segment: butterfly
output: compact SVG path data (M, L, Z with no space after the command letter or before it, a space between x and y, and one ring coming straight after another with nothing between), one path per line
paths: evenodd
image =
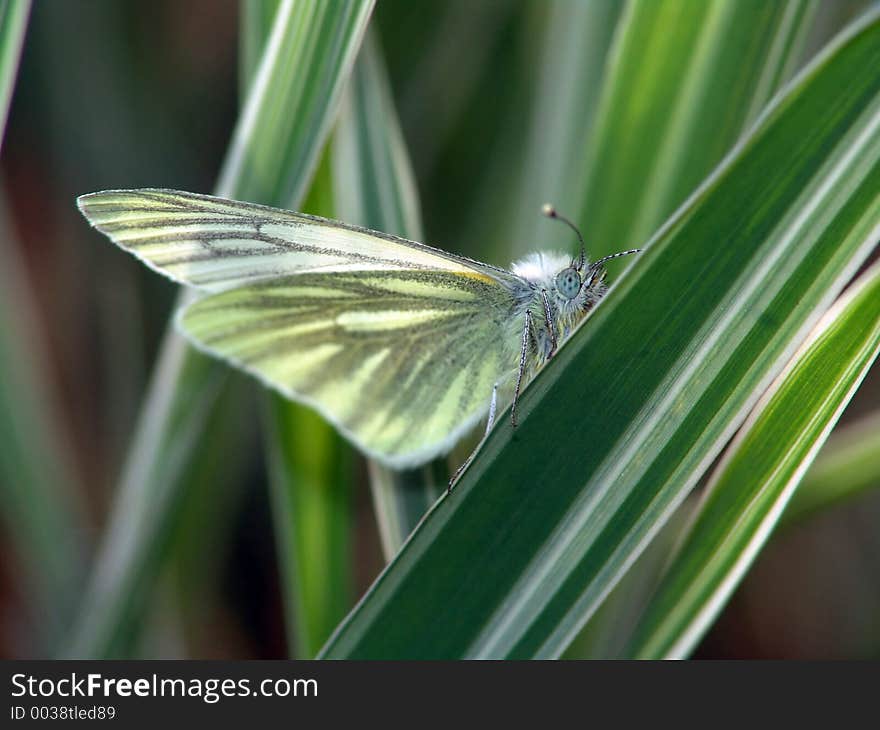
M176 314L177 328L199 349L241 368L287 397L313 407L365 453L392 468L416 467L446 452L488 414L486 434L494 422L499 397L510 402L513 425L521 389L550 358L606 292L604 263L613 258L638 252L631 249L588 263L583 239L575 226L547 205L544 214L561 220L575 231L582 247L576 259L557 253L536 253L503 269L402 238L314 216L198 194L162 189L97 191L77 198L78 207L95 228L156 271L205 294Z

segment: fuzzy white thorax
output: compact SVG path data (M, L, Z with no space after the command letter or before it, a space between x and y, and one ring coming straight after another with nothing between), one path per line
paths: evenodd
M513 263L511 267L513 273L531 282L547 284L552 283L559 272L571 265L572 259L570 255L559 252L535 252Z

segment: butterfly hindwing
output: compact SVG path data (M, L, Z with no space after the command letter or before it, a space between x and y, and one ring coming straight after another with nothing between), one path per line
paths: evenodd
M368 453L395 467L415 466L447 450L486 413L494 384L508 373L516 359L506 346L505 329L512 304L509 293L495 282L455 272L432 270L414 271L372 270L325 273L306 273L265 280L205 297L181 312L179 326L198 346L243 368L291 398L312 405Z

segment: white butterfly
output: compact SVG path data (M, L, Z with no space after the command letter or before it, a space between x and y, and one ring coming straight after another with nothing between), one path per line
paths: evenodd
M253 374L289 398L314 407L363 451L392 468L414 467L446 452L488 412L491 429L499 392L513 400L511 420L516 420L516 402L521 388L552 355L605 292L603 263L629 250L588 263L583 248L575 261L562 254L537 253L513 265L510 271L389 235L320 218L273 208L173 190L110 190L81 196L77 204L92 225L154 269L176 281L204 291L206 296L178 312L178 327L197 347ZM548 207L544 212L575 227Z

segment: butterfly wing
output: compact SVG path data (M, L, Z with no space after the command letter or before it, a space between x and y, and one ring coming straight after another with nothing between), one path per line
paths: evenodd
M202 298L181 312L178 325L200 347L248 371L287 396L315 407L363 450L392 467L401 468L420 464L446 451L487 412L493 385L510 372L515 356L506 345L512 299L499 284L455 272L436 270L410 271L372 270L300 274L265 280Z
M154 269L177 281L214 293L266 279L305 273L338 273L356 271L436 270L499 283L513 289L522 281L508 271L401 238L313 216L258 205L197 194L163 189L107 190L82 196L76 202L92 225Z
M394 467L417 465L448 449L486 413L494 384L514 367L517 356L509 351L511 317L528 284L512 273L415 242L329 220L257 205L172 190L108 190L79 197L78 205L92 225L157 271L209 294L179 314L180 328L200 347L252 373L291 398L312 405L368 453Z

